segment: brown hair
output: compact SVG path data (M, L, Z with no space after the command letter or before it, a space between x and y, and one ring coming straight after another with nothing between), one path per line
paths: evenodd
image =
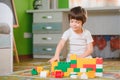
M86 21L87 17L87 11L83 8L81 6L77 6L77 7L72 8L69 13L68 16L69 20L72 19L81 20L83 25Z

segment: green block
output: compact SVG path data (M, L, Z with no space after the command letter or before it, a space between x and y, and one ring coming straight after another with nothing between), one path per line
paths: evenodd
M70 60L71 64L77 64L77 60L71 60L71 62Z
M87 68L87 72L92 71L94 69L90 68Z
M74 72L80 72L80 68L74 68Z
M96 72L103 72L103 69L102 68L98 68L97 67Z
M34 75L38 75L38 74L37 70L33 68L31 71L31 74Z
M70 63L66 62L58 62L58 67L59 67L63 68L61 67L65 68L63 67L68 67L69 68L70 67Z
M60 9L69 8L69 0L58 0L58 8Z
M60 69L64 72L67 72L67 67Z

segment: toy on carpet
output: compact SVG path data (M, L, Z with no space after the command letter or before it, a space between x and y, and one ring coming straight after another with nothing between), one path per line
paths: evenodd
M103 75L103 59L101 58L79 58L75 55L77 54L71 54L70 57L70 62L53 62L51 68L51 72L57 72L55 71L59 70L64 73L64 76L61 77L66 77L77 78L79 77L81 79L94 78L98 76L98 77L102 77ZM53 78L54 77L57 78L58 76L57 77L55 76L60 74L54 74ZM74 71L74 75L73 73Z
M63 78L67 77L68 79L68 77L73 78L88 79L90 78L101 77L103 76L103 59L101 58L79 58L75 55L77 54L71 54L70 57L70 61L68 62L61 61L57 62L57 61L52 63L51 66L51 71L47 70L43 70L43 67L37 67L32 69L31 71L32 75L40 75L40 77L44 78L48 77L59 78Z

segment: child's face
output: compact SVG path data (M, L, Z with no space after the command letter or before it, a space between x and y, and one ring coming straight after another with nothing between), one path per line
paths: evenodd
M71 19L70 20L70 27L75 31L77 31L82 29L82 21L81 20Z

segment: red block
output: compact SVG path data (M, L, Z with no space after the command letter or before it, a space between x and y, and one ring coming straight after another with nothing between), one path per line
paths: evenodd
M72 64L71 63L70 68L76 68L77 66L77 64Z
M103 59L101 58L96 58L96 64L103 64Z
M62 78L64 75L65 74L61 71L56 71L55 74L55 78Z
M96 64L85 64L84 63L83 68L92 68L95 72L96 70Z

